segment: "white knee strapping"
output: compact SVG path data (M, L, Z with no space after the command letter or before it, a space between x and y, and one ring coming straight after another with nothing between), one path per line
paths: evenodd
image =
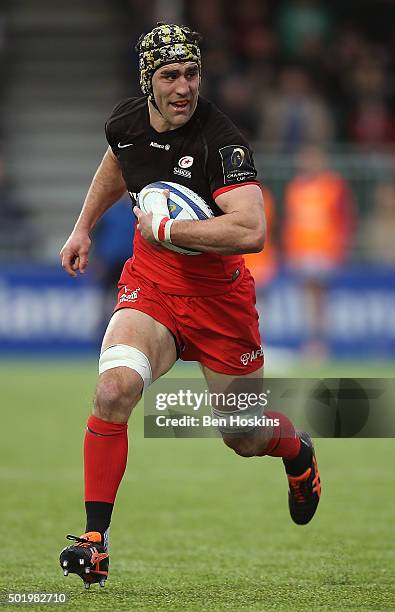
M116 367L127 367L136 371L142 378L144 383L144 387L148 387L152 381L152 370L149 360L145 354L138 349L134 347L122 344L116 344L106 349L101 353L99 361L99 374Z

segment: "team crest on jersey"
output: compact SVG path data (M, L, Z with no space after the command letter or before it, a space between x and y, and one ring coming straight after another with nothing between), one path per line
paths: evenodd
M223 171L224 183L229 184L251 180L255 180L257 173L254 166L251 153L247 147L240 145L228 145L218 150L221 158Z
M179 161L178 163L179 167L184 168L188 168L192 166L194 161L194 158L190 156L183 156Z

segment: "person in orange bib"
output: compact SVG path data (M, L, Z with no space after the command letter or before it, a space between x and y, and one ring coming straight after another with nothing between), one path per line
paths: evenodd
M284 199L284 221L282 235L284 260L287 267L297 274L302 284L309 320L309 336L305 349L316 356L325 355L327 351L325 340L326 330L325 307L328 282L332 273L345 263L348 259L354 231L355 205L353 195L345 179L338 174L328 169L326 156L320 148L310 145L301 149L297 157L298 174L291 180L286 189Z

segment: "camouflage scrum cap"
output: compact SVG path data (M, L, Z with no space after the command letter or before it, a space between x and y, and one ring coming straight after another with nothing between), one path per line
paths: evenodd
M191 30L187 27L159 22L155 28L146 34L141 35L136 46L136 50L139 54L140 85L143 93L146 95L153 95L152 84L152 76L157 69L164 65L179 62L196 62L201 72L201 57L199 45L201 38L200 34Z

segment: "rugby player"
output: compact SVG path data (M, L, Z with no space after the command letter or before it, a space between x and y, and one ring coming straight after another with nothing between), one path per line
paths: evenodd
M109 146L91 184L79 218L61 253L63 269L72 276L86 271L91 241L89 235L98 219L127 191L133 196L154 181L173 181L186 186L201 196L212 209L215 217L202 221L169 221L166 203L167 192L158 190L152 213L146 214L136 207L137 225L133 258L126 261L119 283L118 303L104 336L99 363L99 376L92 413L88 420L84 445L86 528L82 537L66 536L75 542L61 551L60 561L64 574L77 573L88 588L93 581L104 585L108 575L108 532L115 498L126 466L128 449L127 422L145 387L168 371L178 359L199 361L210 390L243 390L246 384L262 385L263 360L255 301L254 283L241 254L261 251L264 245L265 229L262 195L249 145L233 123L211 103L199 95L201 75L200 35L183 26L159 23L152 31L140 37L137 46L143 97L124 100L115 107L105 127ZM309 523L316 509L320 495L320 481L312 442L308 434L296 432L288 418L281 413L267 412L265 416L278 418L278 425L269 427L220 428L224 443L242 457L269 455L283 458L289 485L289 506L292 519L299 524ZM198 257L179 254L160 245L167 242L203 253ZM216 416L229 414L226 405L213 410ZM243 416L255 415L255 409L244 411Z

